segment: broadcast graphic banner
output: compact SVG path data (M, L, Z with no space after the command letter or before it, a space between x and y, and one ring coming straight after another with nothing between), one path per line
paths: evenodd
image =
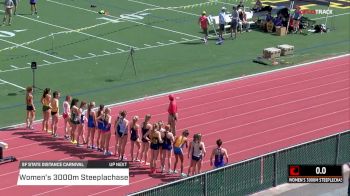
M20 170L18 178L17 185L129 185L129 166L127 162L111 161L20 161Z

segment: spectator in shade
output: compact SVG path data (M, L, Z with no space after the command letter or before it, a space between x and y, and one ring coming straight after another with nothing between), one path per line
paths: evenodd
M279 16L274 19L274 24L276 27L279 26L283 26L283 17L281 13Z
M244 26L245 31L248 32L250 31L250 25L248 21L247 22L247 17L245 12L243 11L239 11L239 19L241 23L240 26L240 30L241 32Z
M169 101L170 101L168 109L168 123L170 126L170 130L173 134L175 137L176 133L176 123L178 118L177 107L177 103L176 103L174 95L169 95Z
M210 159L210 165L215 167L216 168L222 167L228 163L228 154L226 149L221 147L222 145L222 140L220 139L216 140L217 148L213 149ZM226 164L224 161L224 156L226 160ZM213 162L213 157L214 159L214 165Z
M252 9L254 12L258 12L261 11L262 7L263 9L262 2L260 0L256 0L256 2Z

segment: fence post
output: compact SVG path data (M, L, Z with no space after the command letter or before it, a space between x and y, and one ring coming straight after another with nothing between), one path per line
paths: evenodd
M336 140L336 151L335 164L337 165L338 164L339 154L340 143L340 139L341 133L339 133L338 135L337 133Z
M207 185L208 178L207 173L209 172L205 172L204 181L205 179L204 187L205 185L204 190L204 196L207 196L207 191L208 193L207 188L208 183Z
M273 174L273 186L276 187L277 185L277 153L276 151L273 155L273 167L274 165Z

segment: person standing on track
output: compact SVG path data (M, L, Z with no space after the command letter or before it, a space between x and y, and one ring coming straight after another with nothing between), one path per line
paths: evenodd
M203 31L204 35L205 35L203 40L205 44L206 42L207 44L208 36L208 24L209 24L208 20L206 16L206 12L204 10L202 13L202 16L199 18L198 23Z
M181 169L180 172L181 177L186 177L186 175L187 174L183 173L184 165L183 166L184 158L183 147L186 146L184 147L188 148L188 144L187 137L189 136L189 132L188 130L184 130L181 136L177 136L174 143L174 150L175 160L173 173L176 174L179 172L176 169L178 161L179 158L180 160Z
M145 116L144 123L143 121L141 129L142 131L142 142L140 160L141 160L141 164L144 163L145 165L149 165L149 163L147 161L148 156L148 152L150 145L150 138L147 136L146 135L152 128L152 124L150 122L151 116L152 115L148 114ZM142 160L143 158L144 156L144 161Z
M127 158L123 155L125 155L125 148L127 141L128 130L129 122L126 118L127 113L125 110L121 111L119 115L115 121L114 125L115 129L116 140L115 151L118 149L118 152L119 160L123 161L123 160Z
M173 172L173 170L171 170L171 162L172 148L174 141L174 137L173 135L170 131L170 127L171 126L167 125L165 127L165 132L161 133L162 138L163 142L162 146L161 163L161 172L164 173L165 171L165 160L167 159L168 174L172 174Z
M51 92L50 88L45 88L47 89L44 89L43 95L41 99L41 102L43 106L42 108L43 114L42 129L43 133L45 130L48 134L49 130L49 123L51 108L50 104L51 102L51 97L50 92Z
M33 98L33 88L31 87L27 87L26 92L27 92L26 95L26 128L29 129L33 130L33 122L35 118L35 108Z
M154 123L152 129L145 134L145 137L149 136L150 138L151 144L150 142L151 153L151 157L150 170L151 174L155 173L156 169L156 164L159 152L159 148L160 146L163 142L161 137L161 133L159 131L159 125L156 123Z
M141 141L139 135L140 125L136 122L138 122L139 118L138 116L134 116L131 123L129 127L130 131L130 132L131 150L130 148L131 161L141 162L140 161L139 159L138 159L140 151L141 145ZM134 159L134 148L135 144L137 148L136 152L136 156Z
M8 20L8 24L9 26L11 25L12 17L12 11L14 10L12 10L14 6L14 4L13 0L5 0L4 3L4 15L3 22L2 26L4 26L6 22L6 20Z
M170 125L170 129L174 136L176 135L176 124L178 119L177 104L175 100L175 99L174 95L169 95L169 99L170 101L168 109L168 124Z
M202 138L201 134L195 134L193 138L193 140L190 144L188 155L188 158L192 157L191 158L191 162L190 166L188 170L188 175L192 174L193 175L201 173L201 169L203 157L204 159L206 152L205 146L203 141L202 143ZM192 167L192 171L191 173L191 169Z
M102 149L101 135L104 130L104 120L103 122L104 114L104 105L100 105L96 115L97 123L98 132L97 135L97 140L96 142L97 146L97 150L101 152L103 152Z
M228 163L228 154L226 149L221 147L222 145L222 140L220 139L216 140L217 148L213 149L210 159L210 165L215 167L214 168L214 169L217 168L222 167ZM224 156L226 160L226 164L224 161ZM213 162L213 157L214 159L214 165Z
M71 113L70 117L71 125L71 142L74 144L78 143L75 137L75 133L79 124L80 124L80 111L78 107L77 107L79 100L74 98L73 98L71 103L71 107L70 109Z
M111 134L111 120L112 118L110 114L111 113L111 109L110 108L106 108L104 114L104 119L103 117L104 125L104 129L103 129L101 142L104 150L104 154L105 156L109 156L113 155L113 153L109 151L109 147Z
M63 103L63 111L64 127L64 138L67 140L71 139L70 138L70 130L71 126L70 121L70 113L71 115L70 109L70 105L69 101L70 103L72 98L71 96L66 96L66 98L64 102Z
M95 102L90 102L90 105L89 103L87 112L88 120L88 128L87 143L87 148L90 149L94 149L97 147L95 146L94 145L94 139L96 127L96 114L94 110L93 109L95 106ZM90 146L89 144L90 141Z
M82 147L82 145L86 143L86 140L84 135L85 123L86 118L85 116L86 112L85 110L87 103L85 101L81 101L80 107L79 110L79 115L80 123L78 124L77 139L76 138L77 143L77 147ZM82 144L80 142L80 137L82 137L82 141L83 140Z
M58 91L54 91L53 94L53 99L51 101L51 108L52 124L51 122L52 135L54 138L58 137L57 132L58 119L59 111L59 103L60 93Z

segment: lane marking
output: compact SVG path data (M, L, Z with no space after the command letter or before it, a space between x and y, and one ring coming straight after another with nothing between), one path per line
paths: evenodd
M1 39L0 40L1 41L12 44L18 47L24 48L35 52L49 56L60 60L67 60L67 59L53 55L52 55L48 53L44 52L31 48L30 48L26 46L21 45L7 40ZM20 16L22 15L17 15Z
M0 83L1 82L14 86L23 90L25 90L25 88L23 87L10 82L2 79L0 79Z
M13 65L11 65L9 66L15 69L18 69L18 67Z
M42 61L46 63L52 63L50 61L44 60Z

